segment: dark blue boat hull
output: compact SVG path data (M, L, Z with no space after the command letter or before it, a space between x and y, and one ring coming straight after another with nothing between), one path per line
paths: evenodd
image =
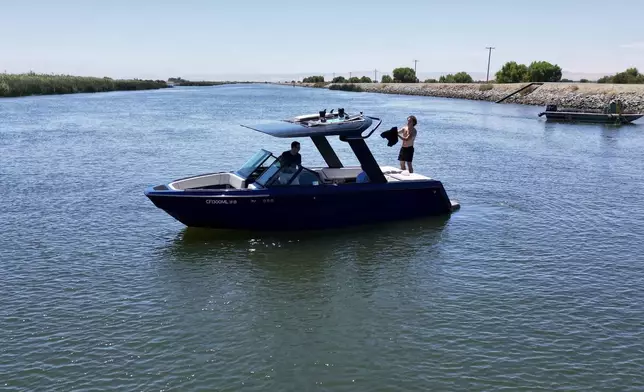
M285 187L260 190L198 190L182 191L168 190L163 186L146 189L145 194L154 204L188 227L201 227L223 229L254 230L294 230L334 228L449 214L454 208L445 191L441 181L412 181L381 184L355 184Z

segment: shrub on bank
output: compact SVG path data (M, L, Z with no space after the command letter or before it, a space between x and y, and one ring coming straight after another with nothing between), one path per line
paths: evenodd
M363 88L361 86L354 84L350 83L348 84L334 84L330 86L329 87L330 90L340 90L345 91L362 92Z
M598 83L604 83L627 84L644 84L644 74L639 73L637 68L630 68L625 71L617 74L613 76L605 76L597 80Z

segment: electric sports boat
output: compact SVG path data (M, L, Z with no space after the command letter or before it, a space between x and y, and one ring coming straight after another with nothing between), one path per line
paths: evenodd
M147 188L144 193L158 207L186 226L246 230L293 230L334 228L448 214L460 207L458 202L450 200L441 182L420 174L407 172L391 166L379 166L365 141L382 124L380 119L361 114L350 115L339 109L337 113L323 111L314 115L304 115L285 120L244 127L279 138L293 138L310 137L325 161L327 167L284 166L274 154L262 148L237 170L198 175ZM326 137L336 137L349 144L361 166L344 166ZM362 136L376 122L375 127Z

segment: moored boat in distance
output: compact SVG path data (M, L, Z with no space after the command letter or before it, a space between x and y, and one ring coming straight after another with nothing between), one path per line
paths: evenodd
M223 229L256 230L293 230L333 228L449 214L460 207L458 202L450 200L441 182L420 174L407 172L391 166L379 166L365 141L382 124L380 119L361 114L349 115L341 109L336 113L298 116L287 120L244 127L279 138L310 137L326 163L326 167L287 166L274 153L261 149L237 170L198 175L147 188L144 193L156 206L187 226ZM336 136L342 141L348 143L361 166L344 166L326 138ZM377 125L366 135L362 135L377 121Z
M644 113L635 113L623 112L621 102L617 101L613 101L602 110L561 109L554 105L547 105L545 112L539 113L539 117L545 115L547 120L571 122L589 123L612 124L618 125L630 123L644 116Z

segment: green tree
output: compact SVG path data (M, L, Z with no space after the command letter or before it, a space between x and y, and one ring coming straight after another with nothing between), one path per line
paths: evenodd
M529 76L528 67L522 64L518 64L513 61L505 63L502 68L497 72L495 77L497 83L517 83L524 82L529 80Z
M393 81L393 79L388 75L383 75L381 79L381 83L392 83Z
M303 79L303 82L306 83L324 83L324 81L325 81L323 76L311 76Z
M342 76L338 76L334 78L333 77L332 83L346 83L346 79Z
M359 83L361 82L359 77L351 77L348 82L351 83Z
M427 79L423 82L426 83L435 83L439 82L435 79L431 78L429 79Z
M580 78L580 83L589 83L589 80L587 79L582 78L581 80Z
M364 76L360 78L360 83L372 83L372 82L371 78L367 77L368 76Z
M529 77L531 82L560 82L562 75L562 70L558 65L554 65L548 62L544 61L533 61L528 68Z
M418 81L415 72L412 68L406 67L401 67L393 70L394 82L399 83L417 83Z
M453 75L449 74L445 76L441 76L439 79L440 84L441 83L473 83L473 79L472 78L468 73L464 72L460 72Z

